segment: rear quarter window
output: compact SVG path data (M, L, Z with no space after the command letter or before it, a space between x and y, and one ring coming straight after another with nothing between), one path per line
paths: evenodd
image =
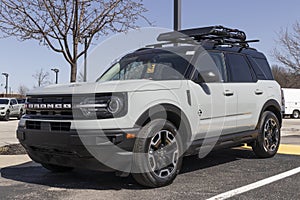
M254 70L257 75L258 80L259 79L262 79L262 75L264 76L264 80L272 80L274 79L272 73L271 69L266 59L261 58L257 58L253 57L253 59L256 64L257 65L253 64L252 65L252 66ZM258 66L258 70L257 68Z

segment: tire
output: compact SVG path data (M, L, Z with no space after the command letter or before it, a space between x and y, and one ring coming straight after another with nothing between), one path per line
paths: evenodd
M23 111L21 109L20 112L18 116L17 117L18 120L20 120L23 114Z
M294 110L292 114L292 117L296 119L299 118L300 118L300 112L298 110Z
M5 122L6 121L9 121L10 117L10 113L11 112L7 111L4 117Z
M141 129L135 143L133 153L134 151L133 160L133 178L140 184L147 187L160 187L165 186L171 184L176 177L179 172L181 168L182 162L182 142L180 135L177 131L176 127L170 122L162 119L157 119L152 121L151 121Z
M62 172L60 173L64 172L68 172L73 170L75 168L70 167L60 166L51 164L41 163L42 166L48 170L52 172Z
M269 158L274 156L277 152L279 147L280 141L280 125L279 121L274 113L269 111L265 111L262 115L259 127L259 132L257 138L254 143L253 142L252 148L255 154L258 158Z

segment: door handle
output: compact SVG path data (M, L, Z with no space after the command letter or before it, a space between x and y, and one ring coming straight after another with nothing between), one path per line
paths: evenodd
M225 90L224 93L225 96L233 96L234 94L234 92L230 90Z
M263 93L264 92L258 89L255 91L256 96L257 95L262 95Z

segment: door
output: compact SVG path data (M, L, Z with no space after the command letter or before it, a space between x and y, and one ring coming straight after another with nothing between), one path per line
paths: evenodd
M237 97L237 116L236 114L237 124L236 131L240 132L242 131L253 130L256 125L257 121L257 114L259 98L265 95L263 89L257 86L256 77L249 64L247 59L243 54L231 53L226 53L226 62L228 67L229 81L232 85L233 89L236 93Z
M196 94L199 112L200 112L199 135L198 137L217 137L223 134L227 134L233 132L236 128L237 99L237 94L234 87L233 88L231 83L227 83L227 73L225 65L225 61L223 53L215 51L213 52L202 52L195 63L195 68L196 68L193 79L197 83L198 83L196 87L194 87L194 91Z
M19 108L18 105L17 101L15 99L11 99L10 101L11 109L11 115L17 115L19 111L18 108Z

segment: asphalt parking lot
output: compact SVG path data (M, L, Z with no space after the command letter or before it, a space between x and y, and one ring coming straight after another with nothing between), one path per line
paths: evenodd
M183 168L173 184L163 188L149 189L137 185L131 177L125 178L116 177L113 173L106 173L84 170L76 170L72 172L63 174L57 173L51 173L40 166L30 161L18 165L8 166L1 169L0 186L0 199L210 199L224 199L232 195L231 199L300 199L300 156L292 155L298 153L300 142L300 120L284 119L282 143L289 144L295 150L291 153L285 154L277 154L274 158L268 159L257 159L250 149L239 148L215 151L210 154L205 158L200 159L195 156L185 158ZM2 133L4 123L0 122L1 129L0 133ZM9 122L12 127L13 123Z

